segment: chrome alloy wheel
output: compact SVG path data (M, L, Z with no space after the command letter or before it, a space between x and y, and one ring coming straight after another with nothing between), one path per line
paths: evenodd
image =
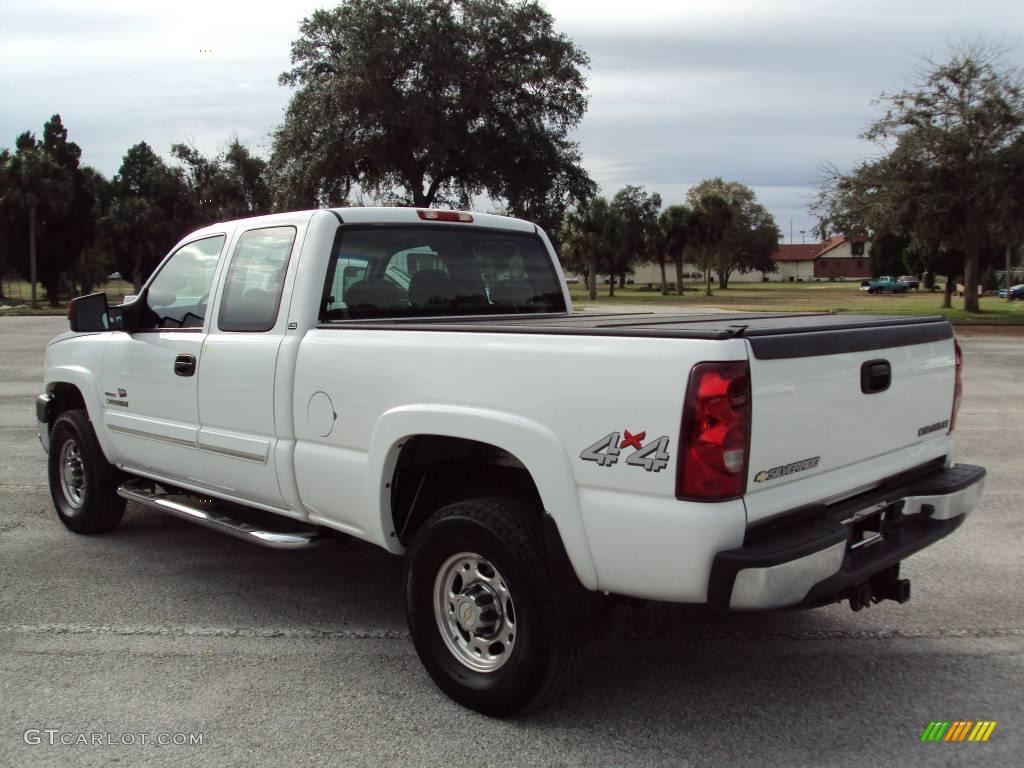
M59 460L61 489L69 505L76 510L81 507L84 501L86 486L85 469L80 450L76 440L68 439L62 444Z
M490 562L478 554L462 552L449 557L438 570L434 585L434 610L436 623L446 645L459 662L471 670L487 673L496 671L507 662L513 650L516 632L516 615L511 595L502 576Z

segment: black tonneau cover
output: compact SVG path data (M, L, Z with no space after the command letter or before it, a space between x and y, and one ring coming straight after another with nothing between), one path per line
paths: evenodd
M951 325L941 316L910 317L877 315L841 315L830 313L707 313L681 314L657 313L620 313L534 314L429 318L405 318L386 320L351 320L320 324L320 328L356 330L384 330L567 335L572 336L613 336L719 340L734 338L748 338L756 358L775 359L824 355L912 345L951 338L953 334Z

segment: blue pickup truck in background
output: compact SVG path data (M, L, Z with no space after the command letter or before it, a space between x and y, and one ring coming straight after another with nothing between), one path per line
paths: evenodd
M886 292L897 293L906 293L909 288L908 284L902 281L887 277L883 277L876 280L866 281L862 283L861 288L869 293L882 293Z

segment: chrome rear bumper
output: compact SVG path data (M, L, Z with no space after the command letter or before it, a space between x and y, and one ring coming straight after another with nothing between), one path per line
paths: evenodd
M841 599L852 589L954 531L975 507L982 492L985 470L979 466L959 465L934 471L922 477L885 486L803 517L797 522L750 537L743 547L719 553L714 560L709 587L708 603L718 610L752 610L821 604ZM857 512L876 510L872 516L879 530L863 540L857 526L866 519Z

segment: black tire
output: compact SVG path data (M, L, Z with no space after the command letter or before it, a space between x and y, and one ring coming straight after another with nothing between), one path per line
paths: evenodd
M435 513L419 531L408 553L406 575L406 612L413 643L424 666L437 685L456 702L489 716L510 716L551 699L570 685L579 669L585 628L570 629L557 610L535 511L520 502L503 498L480 498L451 504ZM447 562L458 553L475 553L489 562L507 586L509 596L514 605L515 638L501 667L488 671L474 670L459 658L442 635L442 620L435 612L436 580Z
M78 534L95 534L111 530L119 524L123 516L126 502L116 492L120 479L120 472L106 460L85 410L69 410L58 416L51 430L48 470L49 487L58 516L68 529ZM77 463L77 470L69 469L69 475L64 475L65 463L70 457L72 465ZM78 486L78 477L83 482Z

